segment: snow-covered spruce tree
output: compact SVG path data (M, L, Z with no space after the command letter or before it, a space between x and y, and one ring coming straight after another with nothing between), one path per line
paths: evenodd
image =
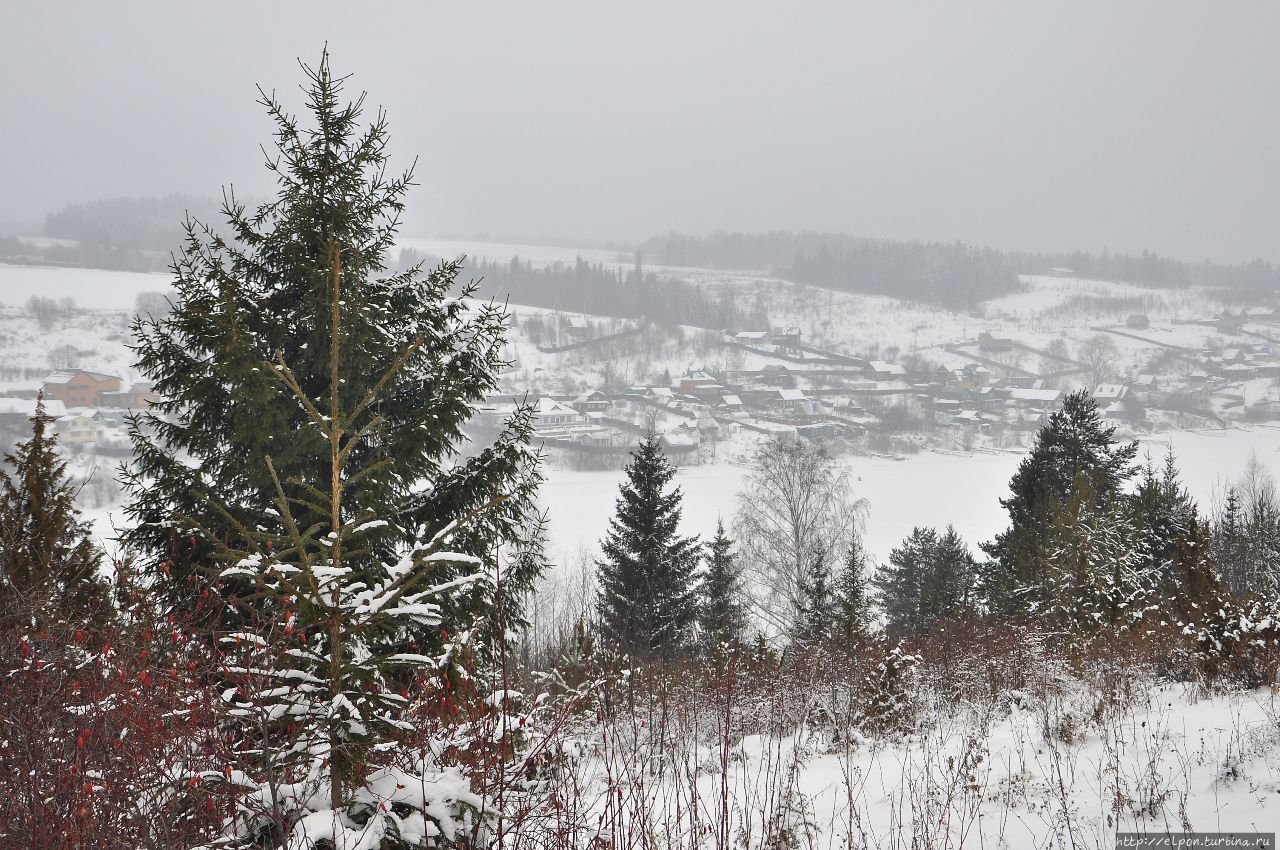
M1155 589L1154 596L1167 616L1179 624L1198 621L1209 607L1219 604L1226 589L1219 577L1212 558L1212 541L1208 525L1200 517L1196 505L1180 482L1175 457L1170 449L1159 473L1148 461L1129 500L1129 510L1136 533L1136 543L1143 569L1151 575Z
M300 489L287 486L270 454L263 460L276 492L275 504L250 523L241 521L210 493L206 504L232 527L228 537L210 548L223 581L243 583L245 593L227 602L238 614L239 626L222 638L228 716L243 737L244 769L226 778L244 791L244 802L227 832L241 840L287 842L289 847L314 847L323 839L337 846L400 847L435 846L484 827L476 821L483 806L461 773L440 768L431 752L409 750L405 735L413 729L404 717L416 692L405 671L424 677L454 674L450 661L460 645L444 638L457 621L444 619L447 603L494 578L483 558L464 551L470 529L510 496L499 492L428 533L400 541L384 556L376 546L384 529L398 524L379 511L390 509L366 493L387 463L369 448L385 444L395 426L382 416L367 416L427 342L415 339L363 390L349 393L344 376L347 315L361 310L355 287L342 280L343 245L331 245L329 379L323 393L311 396L280 352L262 367L289 395L278 403L297 404L323 440L314 464L328 474ZM178 527L203 539L219 539L195 517L177 517ZM443 652L418 646L415 636L425 631L445 639Z
M5 455L0 471L0 612L23 611L43 622L58 620L76 625L101 624L111 613L107 587L98 574L102 556L75 504L76 490L66 476L66 463L56 453L57 436L49 431L53 418L46 414L42 398L37 401L30 438ZM31 622L10 625L28 628Z
M732 551L733 541L726 536L722 522L718 522L714 538L707 544L705 557L706 571L700 584L699 639L705 651L713 651L726 644L735 645L742 640L746 627L746 619L741 600L741 589Z
M149 411L133 418L130 432L136 460L123 470L131 527L124 537L154 578L150 591L171 609L198 609L204 624L234 628L253 607L256 579L251 573L226 576L205 587L219 552L265 522L283 489L300 530L329 525L332 511L326 490L332 471L327 433L266 363L284 364L303 398L324 400L336 381L341 408L349 413L340 447L344 464L363 471L343 495L343 522L365 513L380 517L343 556L345 565L376 584L406 546L425 545L450 528L450 547L492 564L496 546L538 537L530 533L537 460L526 448L531 425L526 411L516 412L494 444L461 460L462 429L482 397L498 385L505 314L501 306L464 300L474 287L458 285L459 262L445 262L429 273L416 266L393 275L386 268L411 174L388 178L388 129L384 114L362 125L362 99L342 101L342 79L331 75L327 53L315 69L307 67L306 106L313 122L307 127L265 92L261 102L275 124L275 148L267 165L278 183L276 198L251 211L228 194L220 230L189 220L185 245L173 263L173 312L166 317L140 317L134 326L138 367L161 398ZM463 630L492 616L494 584L475 581L437 600L451 628ZM516 629L521 621L520 599L540 567L536 559L511 558L504 576L506 624ZM444 646L438 628L405 626L423 652L437 652ZM435 564L435 581L447 582L474 569L453 561ZM207 604L218 597L238 604ZM330 357L338 342L343 356Z
M1054 412L1036 436L1035 444L1010 481L1010 496L1000 501L1010 515L1010 527L982 546L990 560L982 564L980 584L986 607L995 615L1015 615L1046 604L1050 587L1046 581L1045 558L1051 516L1057 506L1073 499L1075 482L1085 480L1101 508L1122 496L1121 487L1134 472L1132 465L1138 449L1136 442L1117 446L1114 426L1105 426L1094 399L1087 391L1081 390L1068 395L1061 410Z
M1140 619L1153 599L1157 577L1139 548L1137 529L1119 501L1101 505L1083 471L1078 476L1068 501L1055 504L1047 529L1043 563L1045 589L1043 605L1038 601L1032 611L1071 631L1092 632L1103 626L1128 626Z
M597 608L603 634L611 648L639 657L672 656L691 645L698 600L694 574L699 558L698 538L678 536L682 494L679 487L665 492L676 470L663 453L661 438L651 432L644 436L632 454L606 539L602 540L602 559L597 561L599 589Z
M906 731L911 727L913 710L913 696L916 692L915 671L921 660L919 656L908 654L900 642L890 647L884 644L882 658L863 680L860 687L862 706L858 723L864 730L874 733L897 733Z

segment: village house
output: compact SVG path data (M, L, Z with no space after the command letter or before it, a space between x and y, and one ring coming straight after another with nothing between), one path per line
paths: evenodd
M45 398L59 401L69 408L89 407L101 403L100 394L107 392L120 392L122 385L122 379L115 376L83 370L66 370L52 373L45 381L42 388Z
M773 394L767 397L767 405L774 409L790 413L801 413L807 415L812 415L816 409L815 403L804 395L803 390L795 389L780 388L773 391Z
M979 334L978 341L978 346L981 351L988 352L1004 352L1012 350L1012 341L1004 337L988 331L984 331Z
M541 431L563 427L582 423L582 416L571 407L563 403L547 397L541 397L535 405L533 412L533 423L536 430Z
M1149 328L1150 324L1147 314L1135 313L1128 316L1125 323L1127 328L1137 330L1144 330Z
M601 391L597 390L579 396L572 402L572 406L580 413L604 413L610 405L610 398Z
M1104 416L1109 419L1135 424L1145 417L1144 407L1135 394L1130 394L1130 387L1125 384L1100 384L1094 391L1093 396Z
M591 329L587 319L580 317L569 317L565 323L564 329L566 334L572 339L579 341L587 339L591 336Z
M892 380L905 378L906 372L905 368L900 365L879 361L873 360L869 362L869 369L873 378L877 380Z
M92 408L86 408L68 413L56 419L54 424L60 442L69 446L81 446L99 441L103 428L108 424L100 411Z
M720 406L729 412L736 412L744 409L744 405L740 397L736 394L727 393L721 396Z
M1008 401L1011 406L1019 409L1033 411L1047 411L1056 410L1061 404L1065 394L1060 390L1037 388L1011 387L1000 391Z
M725 392L727 388L714 378L702 372L693 372L679 378L678 388L680 394L705 403L716 403Z
M796 380L790 369L784 365L770 364L763 367L759 378L760 382L767 385L788 388L795 388Z
M801 343L801 331L798 326L774 327L771 332L771 342L775 345L785 348L797 348Z

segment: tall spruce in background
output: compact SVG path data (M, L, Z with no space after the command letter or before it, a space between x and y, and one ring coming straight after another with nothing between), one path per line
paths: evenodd
M1132 474L1137 442L1117 446L1114 426L1105 426L1094 399L1084 389L1068 395L1061 410L1054 412L1038 433L1032 449L1010 481L1010 496L1000 501L1010 515L1010 527L982 547L991 560L983 565L981 579L982 591L989 610L996 615L1011 615L1047 604L1049 591L1046 551L1052 543L1050 537L1054 512L1074 497L1077 482L1085 481L1100 509L1121 497L1121 487Z
M603 559L597 562L600 593L596 604L604 635L621 650L640 657L670 656L689 646L697 614L697 600L694 574L699 558L697 538L678 536L682 494L678 487L665 492L676 470L663 453L661 439L651 432L644 436L632 454L616 505L616 512L602 545Z
M936 544L927 563L927 569L922 579L920 609L921 620L920 627L926 631L940 620L958 618L968 613L971 607L971 599L975 568L975 561L967 545L954 527L949 525L937 538Z
M887 565L881 566L872 582L879 606L884 614L889 631L897 634L919 632L922 627L921 605L926 574L938 540L937 532L931 528L916 527L902 543L891 551Z
M164 318L141 317L134 326L138 367L161 398L148 412L132 418L130 432L136 460L123 470L132 527L125 540L142 555L144 569L166 565L173 578L153 585L169 607L218 611L226 626L239 620L233 607L203 604L200 591L219 551L276 509L277 494L268 457L302 528L329 522L326 484L331 473L328 441L300 398L322 398L336 384L344 402L357 404L342 449L348 467L363 470L359 490L345 504L350 517L373 513L384 523L367 529L346 562L356 569L378 569L406 545L432 539L460 516L479 514L449 545L491 564L498 544L529 538L537 476L527 411L516 412L494 444L463 460L457 452L474 405L498 384L504 328L504 309L450 297L460 265L449 261L428 273L417 267L391 275L385 271L412 174L388 177L388 125L382 112L362 126L362 99L342 101L342 79L332 76L326 53L316 69L305 67L308 128L265 92L260 100L275 123L275 147L267 164L278 185L277 197L252 211L228 194L223 207L225 237L195 220L187 221L185 246L173 263L174 311ZM477 582L441 601L445 621L468 623L485 618L493 608L493 582ZM505 575L507 625L520 621L519 599L539 565L515 559L523 567ZM253 579L230 575L213 584L226 599L244 596ZM299 386L291 393L265 364L282 364ZM440 563L436 579L447 582L457 571L456 564ZM334 322L334 275L341 295L341 322ZM426 650L439 643L429 630L416 636ZM335 333L341 339L342 359L330 362ZM379 440L362 439L376 428Z
M867 594L867 557L860 535L855 535L852 539L841 570L835 579L836 605L836 619L832 637L846 644L860 643L870 637L871 619Z
M1175 457L1171 447L1159 472L1149 459L1141 472L1137 485L1129 500L1131 519L1136 531L1137 547L1145 571L1151 576L1156 595L1167 614L1182 622L1196 619L1195 611L1202 606L1210 605L1224 591L1211 558L1211 539L1208 526L1199 516L1196 504L1180 481Z
M0 612L23 612L40 620L56 619L77 624L102 621L110 610L106 587L97 574L102 555L92 539L89 523L83 521L74 503L76 490L66 476L66 463L56 453L56 435L48 433L54 417L47 415L41 398L31 419L31 437L6 454L0 470Z
M817 552L814 556L812 566L801 576L800 589L802 603L793 633L793 639L802 644L814 644L826 642L834 636L838 620L839 600L825 553Z
M742 592L732 553L733 542L726 536L722 520L717 525L715 536L707 545L705 574L700 585L699 636L704 649L714 650L723 645L739 643L746 629L746 620L741 598Z

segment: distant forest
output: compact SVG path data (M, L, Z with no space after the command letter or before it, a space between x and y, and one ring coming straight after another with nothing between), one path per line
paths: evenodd
M871 239L840 234L808 231L752 234L718 232L702 237L671 234L650 238L639 248L652 262L667 265L766 271L779 277L845 291L888 295L959 308L1018 289L1017 274L1046 274L1057 268L1069 268L1079 277L1123 281L1150 286L1176 288L1199 285L1272 293L1280 289L1280 268L1260 260L1235 266L1207 261L1188 263L1145 251L1138 255L1078 252L1056 254L1000 251L954 243L934 243Z
M49 262L126 271L161 271L168 267L171 252L179 247L184 237L183 225L187 214L216 227L221 220L218 201L207 197L174 194L161 197L120 197L70 205L47 215L43 227L44 236L78 243L73 245L51 245L40 250L41 257Z
M717 232L703 237L673 234L651 238L638 247L644 259L655 264L768 272L781 278L838 290L892 296L960 309L1019 289L1018 274L1046 274L1057 268L1071 269L1075 276L1169 288L1212 286L1262 294L1280 293L1280 268L1262 260L1241 264L1180 261L1156 254L1007 252L961 244L874 239L835 233L781 231L755 234ZM636 317L715 328L764 326L767 317L687 282L579 263L536 269L524 262L476 265L471 274L485 277L484 293L510 295L518 303L595 314ZM130 271L164 271L183 237L183 221L188 213L216 228L220 225L219 202L213 198L173 194L160 197L118 197L68 206L45 217L43 236L67 242L36 246L0 235L0 258Z
M680 280L645 272L639 266L625 271L587 262L579 257L574 264L556 263L540 268L516 257L508 262L468 262L463 275L464 280L477 279L480 286L478 294L522 305L622 318L643 318L662 324L680 324L712 329L769 328L769 316L761 308L747 309L737 303L730 290L721 298L705 288ZM435 259L406 248L400 255L400 267L419 262L431 265Z

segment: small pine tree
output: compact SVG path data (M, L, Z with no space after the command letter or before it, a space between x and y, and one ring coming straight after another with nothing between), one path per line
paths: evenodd
M30 438L5 455L0 471L0 611L13 612L21 610L39 620L59 619L64 622L99 623L110 611L106 587L98 575L102 554L93 541L89 524L83 521L74 503L76 491L66 476L66 463L56 454L56 436L48 431L54 418L45 413L42 396L37 402Z
M697 538L678 536L682 495L679 487L665 492L676 470L663 453L661 438L649 431L633 451L606 538L602 542L603 559L597 561L600 591L596 606L604 633L620 650L641 657L660 655L669 657L688 646L697 615L697 600L694 576L699 556Z
M891 552L889 566L880 571L874 583L891 631L902 634L924 635L940 620L961 616L969 607L974 574L974 560L962 538L951 525L941 535L933 528L916 528L901 545Z
M718 522L715 536L706 547L706 572L700 586L701 603L699 610L700 639L704 650L713 651L725 644L734 645L741 640L746 628L746 619L741 600L740 582L732 554L732 541L726 536L722 522Z
M912 718L912 695L915 690L914 674L921 657L908 654L900 641L885 652L881 660L862 682L861 695L863 704L859 724L866 731L883 734L908 731Z
M834 637L846 646L863 642L870 636L871 622L866 583L866 554L860 537L855 536L852 540L844 562L844 567L837 577L835 587L837 601Z

